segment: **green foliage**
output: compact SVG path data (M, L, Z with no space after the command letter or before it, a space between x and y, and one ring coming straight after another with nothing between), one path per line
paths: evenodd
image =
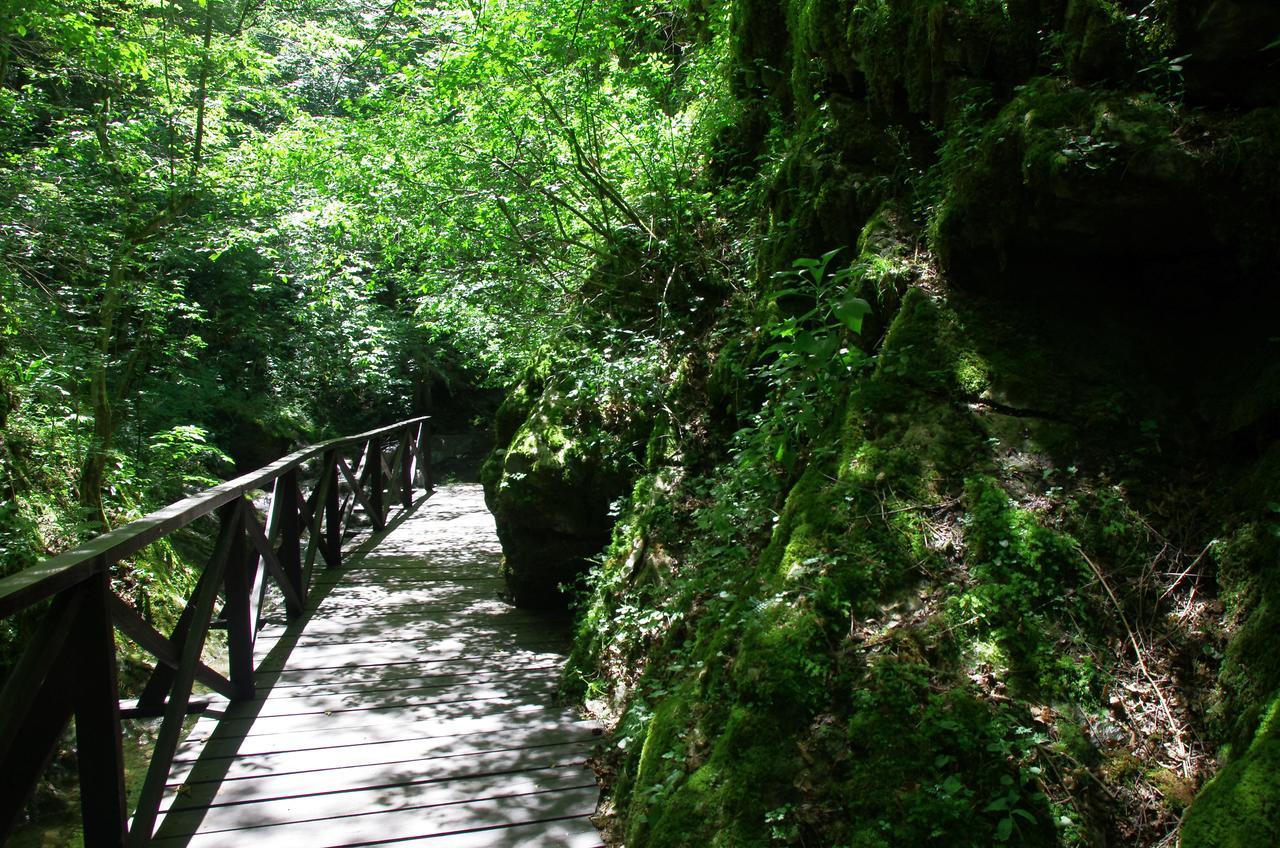
M774 276L777 287L770 294L777 308L764 330L766 339L774 340L761 354L765 361L758 376L771 391L754 424L764 434L775 461L788 468L794 467L798 454L827 424L821 413L839 393L839 388L867 359L853 338L861 333L865 316L872 310L869 302L853 294L854 267L830 270L831 263L841 250L833 250L816 259L797 259L792 270Z

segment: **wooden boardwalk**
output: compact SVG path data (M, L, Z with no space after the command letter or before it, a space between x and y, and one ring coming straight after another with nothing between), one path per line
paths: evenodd
M319 575L308 614L291 624L272 623L258 635L257 697L202 717L180 749L172 769L155 841L161 847L217 848L255 844L277 848L405 844L439 848L530 846L600 846L601 839L590 819L599 798L594 774L584 763L600 729L552 701L568 642L563 628L500 602L499 547L478 486L444 486L423 504L402 514L382 533L355 539L340 570Z

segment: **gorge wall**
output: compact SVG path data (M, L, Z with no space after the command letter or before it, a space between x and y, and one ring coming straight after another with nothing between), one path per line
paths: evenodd
M499 444L484 471L515 601L539 607L574 601L581 617L569 690L616 718L615 747L606 762L618 837L628 845L1157 845L1178 827L1187 848L1280 843L1280 663L1271 643L1280 623L1280 340L1274 325L1280 220L1270 211L1280 186L1280 6L1260 0L891 0L693 0L684 17L706 49L724 49L733 98L697 179L733 214L698 245L733 239L748 244L746 273L637 278L594 303L597 324L641 336L662 321L655 344L566 341L533 368L498 414Z

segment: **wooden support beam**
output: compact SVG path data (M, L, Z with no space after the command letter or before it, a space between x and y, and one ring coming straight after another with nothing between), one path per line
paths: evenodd
M248 512L251 508L247 501L240 499L223 508L220 515L223 526L222 534L228 537L227 557L224 572L225 603L222 614L227 621L229 676L238 700L252 698L254 694L253 671L253 649L256 626L254 566L256 562L247 540L246 525L249 519Z
M233 509L232 515L225 517L211 563L202 574L187 609L190 613L179 656L179 665L163 705L163 718L147 773L140 794L127 842L128 848L142 848L150 843L171 765L179 743L197 666L208 630L208 626L228 562L232 557L238 534L238 509Z
M325 543L321 549L330 568L337 568L341 564L342 526L339 499L338 469L340 454L336 449L325 454L322 472L327 484L327 491L324 502L326 528Z
M371 439L366 449L366 466L369 471L369 500L366 502L375 531L382 531L385 527L386 516L384 509L385 494L384 467L381 445L379 439Z
M127 699L118 701L119 714L121 719L133 719L162 717L168 707L168 699L157 708L144 708L140 706L138 701L133 699ZM196 697L188 700L185 709L185 715L194 715L204 713L215 702L209 698Z
M301 538L303 523L299 493L297 469L289 471L277 481L275 492L277 509L275 525L270 529L278 532L279 543L276 554L282 572L281 587L284 592L287 614L290 618L299 616L305 607L307 587L303 580ZM285 588L286 584L291 587L292 592Z
M304 612L314 561L322 554L330 567L340 566L346 511L341 501L340 476L344 471L353 483L348 508L363 498L376 528L386 525L390 480L397 479L400 499L408 506L421 456L412 434L422 439L424 418L304 448L265 467L172 504L0 581L0 620L47 600L51 606L0 693L0 760L6 791L0 794L0 843L12 828L72 715L76 716L86 842L91 848L148 845L185 714L202 711L209 702L190 698L195 680L229 697L251 697L253 690L253 638L268 576L280 584L291 616ZM166 638L109 589L112 565L216 510L223 519L216 549L171 634ZM145 715L163 718L131 830L126 836L120 718ZM136 704L118 702L115 628L157 658L156 665ZM210 669L200 658L222 588L228 597L223 609L231 654L231 680ZM273 502L264 526L245 499L273 484ZM318 461L320 480L307 498L298 478ZM389 466L381 445L394 435L402 441ZM340 462L345 452L358 458L355 470Z
M396 467L400 493L401 506L406 509L411 508L413 499L412 448L412 432L410 428L406 428L401 434L396 455L397 462Z
M430 419L419 422L419 427L417 448L422 477L422 488L429 493L434 490L434 480L433 476Z
M77 622L78 630L74 652L78 664L74 702L81 809L86 848L123 848L127 831L126 797L121 719L118 703L116 650L110 603L115 596L110 591L108 574L105 569L83 585L86 596Z
M348 508L353 500L357 500L364 506L367 513L373 518L376 514L377 508L369 496L365 494L363 490L366 480L358 477L343 459L338 458L338 467L351 489L351 495L343 506L343 526L346 527L345 515L349 514ZM369 467L367 462L363 466L366 471Z
M300 591L301 573L299 560L292 574L281 561L276 551L272 548L262 527L258 524L255 517L250 510L246 516L246 530L249 542L258 555L262 557L266 570L274 579L284 595L287 609L292 610L300 610L304 604ZM299 553L296 538L292 545L283 544L281 551L291 551L293 557L297 560Z
M142 618L137 611L112 593L108 599L111 617L116 628L154 657L171 671L176 669L179 663L179 651L172 639L164 637ZM216 671L200 661L196 670L196 679L206 686L229 698L234 696L235 691L230 682ZM150 705L151 714L159 715L163 705L163 692ZM147 704L146 699L139 699L139 704Z

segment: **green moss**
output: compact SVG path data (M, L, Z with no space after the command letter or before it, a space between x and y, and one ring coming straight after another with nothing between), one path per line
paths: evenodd
M1280 570L1275 566L1280 560L1280 531L1275 516L1268 520L1247 524L1214 547L1212 552L1227 609L1228 620L1235 623L1235 632L1228 644L1219 678L1224 698L1215 712L1216 723L1223 739L1236 750L1244 748L1257 734L1265 711L1274 707L1273 693L1280 689L1280 653L1275 650L1275 636L1280 630Z
M1044 525L1035 513L1015 507L996 479L980 477L967 481L964 500L969 514L964 538L969 550L976 584L952 600L958 617L977 621L982 631L991 635L1009 658L1014 683L1029 695L1086 703L1098 689L1097 670L1074 663L1060 651L1061 632L1052 613L1065 606L1088 575L1074 539Z
M742 639L733 667L733 680L742 699L774 715L779 730L786 730L806 721L824 698L827 669L822 657L824 652L823 623L816 614L789 606L786 596L775 596L758 605Z
M647 844L658 846L704 843L714 846L765 846L770 842L764 816L765 811L779 806L793 797L794 790L786 775L794 773L799 758L794 736L779 732L771 717L743 708L734 708L705 762L650 814L651 830Z
M1253 848L1257 846L1280 844L1280 741L1280 692L1272 697L1255 738L1246 751L1227 765L1203 789L1186 812L1181 831L1181 844L1186 848Z

